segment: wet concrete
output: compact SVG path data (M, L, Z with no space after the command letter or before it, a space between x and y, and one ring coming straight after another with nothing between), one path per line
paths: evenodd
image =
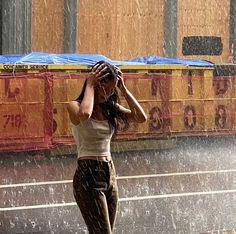
M201 234L212 233L232 234L236 232L236 139L228 137L220 138L199 138L195 137L178 139L176 147L170 149L129 151L113 153L113 159L116 166L120 198L118 214L114 234L155 234L159 233L168 234ZM75 233L82 234L88 233L78 208L74 201L71 182L76 165L76 155L61 155L53 156L45 152L40 152L0 154L0 233L4 234L25 233L51 233L60 234Z

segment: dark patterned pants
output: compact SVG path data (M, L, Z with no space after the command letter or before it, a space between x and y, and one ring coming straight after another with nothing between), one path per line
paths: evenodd
M74 197L80 209L90 234L111 234L114 224L116 215L118 200L118 192L115 169L112 161L106 162L108 161L88 160L78 160L78 164L73 180Z

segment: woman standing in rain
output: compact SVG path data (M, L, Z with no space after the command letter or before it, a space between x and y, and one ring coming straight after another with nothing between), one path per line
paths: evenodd
M127 124L131 121L140 122L145 122L147 118L143 109L135 98L125 86L122 73L119 68L103 61L100 61L92 67L89 78L85 82L80 95L75 101L71 101L67 107L72 125L72 132L77 145L78 153L78 164L74 175L73 182L74 196L87 226L90 234L111 234L113 229L117 210L118 196L118 191L115 170L110 151L110 144L112 135L118 131L119 124ZM124 107L119 104L119 98L117 90L118 87L128 103L129 109Z

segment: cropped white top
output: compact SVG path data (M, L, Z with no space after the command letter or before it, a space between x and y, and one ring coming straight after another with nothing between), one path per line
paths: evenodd
M107 120L97 120L90 118L89 119L82 121L77 125L72 125L72 133L74 137L77 147L78 155L78 159L79 157L88 156L111 156L110 149L110 144L112 136L114 132L115 131L110 131L109 125Z

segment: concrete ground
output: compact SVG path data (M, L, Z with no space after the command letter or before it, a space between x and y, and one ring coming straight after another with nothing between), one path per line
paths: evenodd
M124 145L113 146L113 159L116 167L120 198L118 214L114 234L121 234L208 234L236 234L236 138L230 137L194 137L190 138L181 138L169 147L158 147L149 151L146 147L136 147L137 150L131 150ZM71 182L76 165L76 156L73 149L57 149L54 153L43 151L23 153L0 153L0 234L26 233L55 234L84 234L88 233L80 212L74 201ZM161 144L157 140L153 140L152 144Z

